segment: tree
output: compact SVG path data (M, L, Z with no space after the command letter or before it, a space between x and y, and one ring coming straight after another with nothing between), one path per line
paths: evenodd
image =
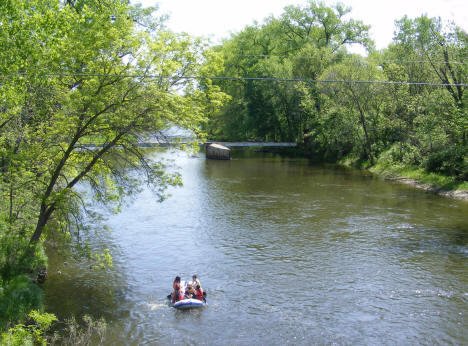
M359 21L344 19L351 10L340 5L328 7L318 1L308 1L306 6L288 6L279 18L270 17L261 25L257 24L249 26L216 49L224 54L225 64L222 76L259 77L285 79L317 79L329 65L341 60L346 54L345 45L357 43L371 48L372 44L368 36L368 27ZM309 133L320 112L322 102L316 83L312 82L301 85L276 81L221 81L216 83L233 98L214 119L210 120L209 125L212 135L237 140L244 139L296 141L302 141L305 133ZM309 89L306 93L314 98L315 109L309 108L306 113L300 103L305 88Z
M322 91L332 98L334 103L342 105L346 107L347 112L350 116L357 115L362 130L361 134L364 138L362 148L364 154L369 160L372 166L375 161L374 145L377 137L376 132L379 124L382 102L382 87L378 84L372 83L372 81L378 81L383 79L381 73L375 66L369 65L357 58L348 60L344 63L333 66L324 72L321 78L325 80L345 81L341 83L324 83L322 86ZM364 81L364 83L359 83L359 81Z
M431 72L431 77L425 79L431 81L438 83L445 83L444 87L449 94L453 99L454 103L458 110L455 116L458 123L456 127L458 133L452 133L462 139L462 143L466 143L466 125L467 121L465 88L462 84L467 84L468 68L466 61L468 54L468 35L461 28L457 27L453 24L444 25L440 18L429 18L426 16L422 16L415 19L410 19L406 16L396 22L397 28L393 50L399 49L413 52L404 58L413 57L417 57L419 63L424 62L425 78Z
M357 21L352 19L346 21L343 17L351 12L351 8L345 7L341 4L337 4L331 7L327 7L321 2L309 0L306 6L287 6L280 20L282 28L282 32L286 39L288 48L287 52L295 51L302 48L307 43L312 44L318 48L331 47L334 52L346 44L361 44L368 48L372 48L373 44L368 35L369 26L364 25L361 21Z
M394 41L383 53L382 57L384 61L380 64L388 78L393 81L426 82L445 85L441 86L410 85L407 93L398 93L399 97L388 101L387 105L393 105L401 124L400 151L398 156L402 161L405 154L403 148L407 148L413 158L409 163L422 166L429 170L460 177L466 176L466 136L468 119L466 109L466 94L464 85L468 74L466 61L467 51L467 34L453 24L444 24L440 18L429 18L425 15L411 20L406 16L396 22L397 28Z
M30 256L46 230L56 229L69 233L72 220L79 220L80 213L84 210L83 193L75 188L82 182L87 182L93 189L93 196L98 202L117 203L126 195L136 191L140 181L146 182L162 200L166 186L180 184L179 175L166 173L164 163L148 159L138 145L139 139L148 134L162 134L169 126L178 126L198 132L200 124L208 112L216 111L224 97L214 86L204 82L202 90L197 82L185 77L195 75L203 76L216 61L203 56L203 42L160 30L160 21L151 17L151 12L118 0L84 0L61 3L57 0L36 2L22 1L9 4L0 21L8 29L2 33L10 36L6 43L29 52L11 67L5 63L10 57L2 57L3 88L15 97L1 112L2 128L0 134L1 150L2 206L3 226L10 230L7 235L18 237L22 240L12 251L6 267L11 267L24 256ZM22 80L21 89L13 85L16 79ZM17 21L31 24L18 29ZM25 245L25 239L29 240L29 251ZM10 98L2 92L3 99ZM201 61L209 61L203 67Z

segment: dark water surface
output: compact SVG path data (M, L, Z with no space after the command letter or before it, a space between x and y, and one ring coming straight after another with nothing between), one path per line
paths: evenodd
M51 256L51 274L45 285L47 309L62 318L86 313L105 317L108 322L106 344L118 345L167 344L251 345L255 344L294 345L325 344L390 344L468 344L468 203L435 196L407 186L384 181L368 174L335 166L315 166L302 159L287 159L271 155L250 155L235 153L233 161L211 161L174 152L164 154L173 158L183 176L184 188L171 189L172 197L159 205L150 191L145 190L119 214L110 216L108 223L114 231L94 239L95 245L106 242L114 258L114 269L107 271L91 271L75 263L63 264L63 260ZM208 294L208 306L202 310L181 312L168 307L165 298L177 273L188 279L196 272Z

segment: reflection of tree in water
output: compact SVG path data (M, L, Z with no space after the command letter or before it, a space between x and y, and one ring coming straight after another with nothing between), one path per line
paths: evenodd
M468 227L465 223L464 225L460 224L455 227L455 228L453 232L453 241L455 245L460 246L466 247L465 252L468 256Z
M126 284L123 274L116 273L116 270L104 269L90 269L88 264L71 260L68 262L62 262L62 259L49 255L49 272L48 277L43 286L45 294L45 301L47 310L55 314L60 320L64 320L74 316L79 320L85 315L89 315L94 319L98 319L104 317L106 321L110 321L125 313L125 311L118 311L125 296Z

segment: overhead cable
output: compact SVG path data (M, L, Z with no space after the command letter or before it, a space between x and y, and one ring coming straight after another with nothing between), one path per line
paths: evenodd
M272 58L291 58L310 59L314 58L313 56L301 55L292 56L284 55L278 55L256 54L231 54L235 56L246 57ZM388 59L381 59L383 60L377 58L376 61L380 63L386 63L384 62L395 63L418 63L423 64L423 63L427 64L434 63L446 64L447 62L443 60L431 60L433 61L425 60L410 60ZM468 65L468 60L461 61L450 61L450 64L463 65ZM344 57L336 60L351 60L356 59L353 57Z
M92 77L107 77L138 78L161 79L173 79L171 78L201 80L205 79L216 80L229 80L240 81L244 80L249 81L269 81L292 82L317 83L333 83L356 84L372 84L405 85L415 85L438 86L447 86L466 87L468 84L464 83L443 83L421 82L390 81L377 81L355 80L330 80L316 79L294 78L257 77L243 77L221 76L174 76L152 75L130 75L108 74L65 74L58 73L54 74L46 74L46 76L69 76Z
M393 85L413 85L445 87L447 86L462 87L467 87L468 83L442 83L424 82L402 81L387 81L365 80L346 80L324 79L289 78L263 77L244 77L222 76L177 76L155 75L144 75L122 74L109 74L75 73L48 73L43 76L48 77L60 76L63 77L111 77L130 78L153 79L174 79L197 80L202 80L206 79L215 80L250 81L267 81L290 82L317 83L331 83L354 84L370 84ZM26 74L19 73L19 75L24 75Z

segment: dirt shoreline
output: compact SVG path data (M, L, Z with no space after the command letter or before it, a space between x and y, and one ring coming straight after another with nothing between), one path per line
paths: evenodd
M434 194L456 199L466 201L468 201L468 191L460 190L445 190L439 187L434 186L429 184L422 183L414 179L401 177L387 177L384 179L398 182L422 189L426 191Z

